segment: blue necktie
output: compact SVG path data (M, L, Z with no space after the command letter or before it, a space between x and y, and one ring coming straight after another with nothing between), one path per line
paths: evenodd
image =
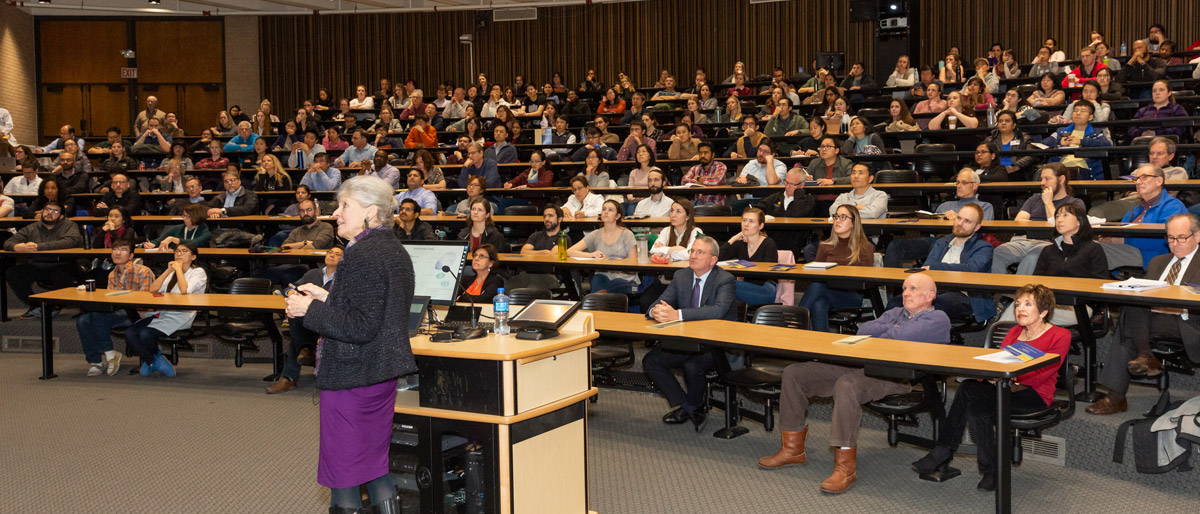
M692 293L692 297L691 308L697 308L701 306L701 278L696 278Z

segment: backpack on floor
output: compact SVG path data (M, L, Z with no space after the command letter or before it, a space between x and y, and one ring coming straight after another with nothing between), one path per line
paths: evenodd
M1192 441L1185 437L1179 437L1178 425L1175 429L1152 431L1153 426L1165 415L1175 410L1186 402L1171 402L1168 390L1163 392L1154 407L1141 418L1126 421L1119 426L1114 446L1113 462L1123 463L1125 444L1127 433L1132 431L1133 449L1135 469L1140 473L1159 474L1174 470L1182 472L1191 470L1190 457L1192 453ZM1196 416L1186 416L1175 424L1194 422Z

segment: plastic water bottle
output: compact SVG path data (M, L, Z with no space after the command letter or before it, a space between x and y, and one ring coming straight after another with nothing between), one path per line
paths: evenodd
M499 288L498 293L494 298L493 305L494 324L493 331L496 335L507 335L511 332L508 324L509 306L510 299L505 293L503 288Z
M996 115L994 103L990 103L988 108L987 115L987 120L988 126L996 126Z
M1125 41L1122 41L1121 45L1120 46L1120 56L1124 57L1125 56L1127 55L1127 45Z

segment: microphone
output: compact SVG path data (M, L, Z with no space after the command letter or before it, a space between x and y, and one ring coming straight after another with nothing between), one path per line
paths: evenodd
M467 295L470 303L470 312L472 313L471 320L471 329L477 329L477 321L478 317L474 315L475 309L475 305L472 295ZM460 277L454 273L448 265L444 265L441 269L443 272L450 273L456 282L456 286L461 283ZM456 296L456 301L465 291L465 290Z

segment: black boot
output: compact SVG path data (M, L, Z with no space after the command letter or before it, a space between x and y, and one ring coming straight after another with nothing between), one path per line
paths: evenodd
M380 503L370 506L374 514L401 514L402 510L402 506L399 494L380 502Z

